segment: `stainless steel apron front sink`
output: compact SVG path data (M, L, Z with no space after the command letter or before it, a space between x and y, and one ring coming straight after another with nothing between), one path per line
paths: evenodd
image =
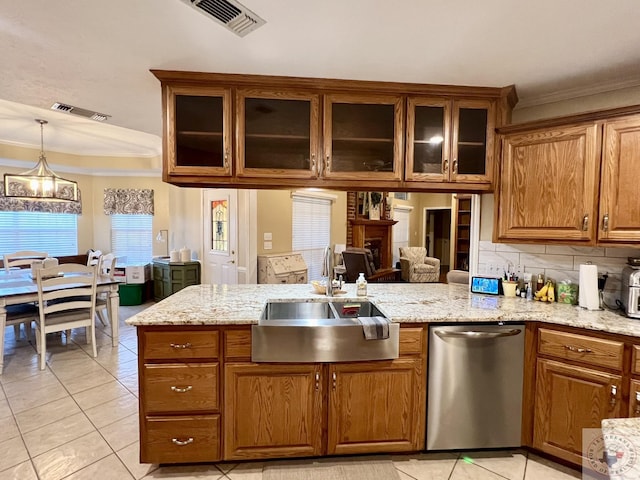
M367 301L360 302L267 302L258 325L252 326L252 362L300 362L304 363L381 360L399 358L399 325L389 321L375 305ZM376 340L366 340L358 317L375 317L389 323L389 338Z

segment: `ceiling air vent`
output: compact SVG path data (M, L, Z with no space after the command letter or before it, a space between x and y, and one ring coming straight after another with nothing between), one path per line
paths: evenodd
M243 5L234 0L181 0L185 3L189 4L202 13L211 18L233 32L242 37L266 23L264 19L261 18Z
M92 119L93 120L102 122L106 120L112 116L104 114L81 108L57 102L50 106L52 110L60 111Z

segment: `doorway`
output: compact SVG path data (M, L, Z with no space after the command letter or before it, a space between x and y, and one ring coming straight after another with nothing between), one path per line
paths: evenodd
M427 256L434 257L440 259L441 267L441 277L442 279L451 268L451 254L450 250L451 244L451 221L452 215L450 206L440 208L426 208L424 221L425 229L425 235L424 242L427 252Z

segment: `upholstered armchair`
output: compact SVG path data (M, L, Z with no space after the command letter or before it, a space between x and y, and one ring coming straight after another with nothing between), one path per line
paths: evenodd
M436 258L426 256L426 249L422 247L400 247L401 276L403 281L415 283L439 282L440 272L440 260Z

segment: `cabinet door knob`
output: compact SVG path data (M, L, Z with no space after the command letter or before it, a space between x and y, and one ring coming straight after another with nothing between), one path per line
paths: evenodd
M332 377L332 386L335 391L336 388L337 380L337 376L336 372L333 372Z
M583 231L587 231L588 229L588 225L589 215L587 214L583 215L582 228Z
M452 164L452 168L453 174L457 174L458 172L458 160L456 159L454 159Z
M611 407L614 407L616 405L617 397L616 399L617 393L617 387L616 385L612 385L611 388L611 394L610 403Z
M315 154L311 154L311 171L314 173L316 173L316 165Z
M608 231L609 225L609 217L608 213L606 213L603 218L602 228L604 232Z
M193 443L194 439L191 437L190 437L185 440L181 440L177 438L172 438L172 443L178 446L185 446L190 444Z
M191 385L187 385L189 386L183 387L171 386L171 390L174 392L179 393L185 393L190 391L193 387Z
M326 162L324 172L330 172L331 162L330 155L326 155Z
M315 390L318 391L319 391L320 378L320 374L321 373L317 372L315 374Z
M443 174L447 174L448 173L449 163L448 159L445 159L443 165L442 172Z
M228 169L229 165L229 150L227 149L225 149L224 160L224 168L227 169Z
M640 416L640 391L637 391L635 394L635 415Z

